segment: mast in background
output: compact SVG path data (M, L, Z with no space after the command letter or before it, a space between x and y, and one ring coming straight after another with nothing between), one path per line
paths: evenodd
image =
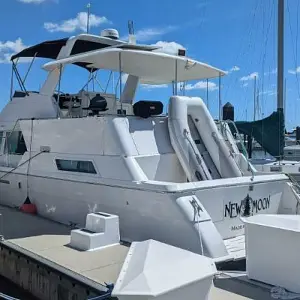
M279 129L279 146L278 144L280 156L279 159L283 158L285 142L285 137L284 108L284 0L278 0L278 51L277 55L278 63L277 61L278 66L277 83L277 111L279 115L279 125L278 123Z
M277 109L279 112L279 110L283 111L284 105L284 0L278 0L278 55L278 60L277 64L278 64L277 86Z
M257 78L255 75L254 80L254 104L253 102L254 106L253 119L254 122L256 119L256 114L257 108L256 106L257 102L256 104L257 100L257 94L256 96L257 87L256 89L257 83Z

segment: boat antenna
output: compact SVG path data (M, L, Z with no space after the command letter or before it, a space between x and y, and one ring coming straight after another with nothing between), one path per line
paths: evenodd
M89 34L90 20L90 13L91 3L88 3L87 6L87 31L86 29L87 34Z
M136 44L136 39L134 33L134 25L132 20L129 20L128 23L128 32L129 34L128 39L130 44Z

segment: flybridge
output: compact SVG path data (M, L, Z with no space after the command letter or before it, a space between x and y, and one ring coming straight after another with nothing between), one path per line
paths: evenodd
M75 37L66 38L55 40L46 41L27 48L16 54L11 57L11 61L13 62L20 58L36 58L57 59L59 55L62 56L61 50L69 44L69 50L64 55L69 56L75 55L86 52L105 48L118 45L126 45L127 42L106 37L87 34L81 34ZM76 65L88 69L85 64L81 63Z
M126 73L139 78L141 83L150 84L163 84L175 82L180 82L192 80L198 80L206 78L214 78L225 75L225 72L221 70L201 62L185 57L156 52L150 51L145 51L145 49L139 48L136 45L132 46L112 47L105 49L93 51L57 60L44 65L45 70L50 71L67 64L84 63L91 69L100 69L109 70Z
M82 34L73 37L55 40L46 41L27 48L16 54L11 57L13 71L16 75L16 77L22 91L27 95L28 95L25 85L27 74L24 79L22 79L17 69L17 63L19 58L32 58L32 61L29 67L28 74L33 63L36 58L56 59L71 58L75 60L69 63L74 64L87 70L91 73L103 68L99 66L92 65L88 60L80 60L80 55L88 53L88 54L107 48L127 50L133 50L145 52L151 52L159 49L161 47L146 45L138 45L129 43L118 39L118 31L111 29L107 30L103 30L100 36L88 34ZM40 92L45 95L52 95L56 86L58 83L58 76L51 76L51 80L46 83ZM185 56L185 50L183 49L178 50L178 56ZM113 71L113 67L109 70Z

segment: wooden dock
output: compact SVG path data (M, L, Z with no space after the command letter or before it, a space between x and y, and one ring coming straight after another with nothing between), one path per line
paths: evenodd
M85 300L103 294L106 290L106 284L115 284L121 268L128 251L128 246L120 245L108 247L101 250L87 252L75 250L69 246L71 228L67 226L47 220L43 218L23 213L18 210L0 206L0 231L4 238L0 243L0 274L40 299L47 300L70 299ZM215 279L215 285L211 292L210 300L240 300L249 299L266 300L271 299L269 288L254 284L244 279L231 277L226 275Z

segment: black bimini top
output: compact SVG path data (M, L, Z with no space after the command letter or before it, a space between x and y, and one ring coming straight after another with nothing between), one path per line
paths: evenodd
M68 38L63 39L47 41L41 43L27 48L16 54L11 57L11 61L12 61L18 58L25 57L36 57L50 59L56 59L62 47L66 45ZM81 53L101 49L112 45L107 43L102 43L91 41L78 39L75 43L72 50L70 55L73 55ZM85 63L81 62L82 63L73 63L75 64L88 70L88 71L92 71Z
M137 45L129 44L126 42L118 40L113 40L105 38L101 38L97 41L93 41L85 39L77 39L74 44L70 56L86 52L93 51L105 48L114 45L121 48L126 49L137 49L147 51L152 51L160 47L145 45ZM56 59L60 52L62 47L65 46L69 38L63 38L63 39L47 41L41 43L27 48L16 54L11 57L11 61L23 57L36 57L50 59ZM90 63L80 62L75 62L74 64L83 68L84 68L90 72L96 71L96 69L91 69L86 66Z
M46 41L42 43L29 47L16 54L11 57L11 61L12 61L18 58L25 57L38 57L43 58L56 59L62 47L66 45L67 40L68 41L68 37L63 39L48 41Z

